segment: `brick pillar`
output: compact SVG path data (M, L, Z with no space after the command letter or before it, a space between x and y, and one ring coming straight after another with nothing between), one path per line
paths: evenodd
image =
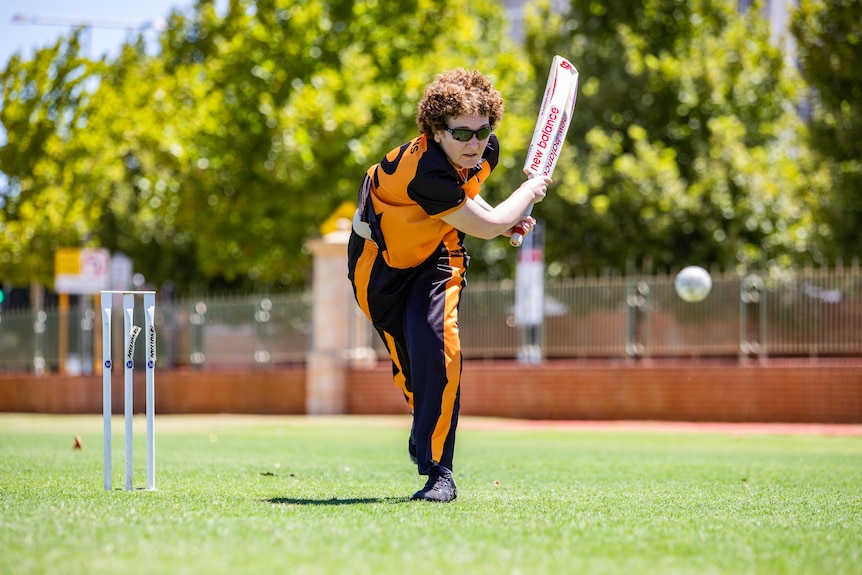
M306 388L306 413L312 415L344 414L347 410L346 375L351 318L355 306L351 286L347 276L347 246L350 222L342 219L339 223L339 229L308 243L313 257L312 298L312 348L308 356Z

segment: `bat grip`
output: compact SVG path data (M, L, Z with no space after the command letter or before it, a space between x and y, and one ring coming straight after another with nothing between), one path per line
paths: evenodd
M524 235L526 235L526 230L521 226L519 225L514 227L513 233L510 239L510 245L517 248L521 246L523 241ZM530 204L524 213L524 218L530 215L532 211L533 204Z

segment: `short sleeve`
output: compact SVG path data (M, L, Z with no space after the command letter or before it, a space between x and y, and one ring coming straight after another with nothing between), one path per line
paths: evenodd
M442 170L429 170L425 172L421 172L408 184L407 193L410 198L422 207L429 216L434 217L448 212L460 206L466 200L466 194L455 177Z

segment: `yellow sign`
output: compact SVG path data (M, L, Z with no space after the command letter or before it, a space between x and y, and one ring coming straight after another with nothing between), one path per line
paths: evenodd
M99 248L59 248L55 253L55 281L54 290L59 294L94 294L109 288L110 254L107 249Z
M58 248L55 254L55 274L70 275L79 275L81 270L81 248Z

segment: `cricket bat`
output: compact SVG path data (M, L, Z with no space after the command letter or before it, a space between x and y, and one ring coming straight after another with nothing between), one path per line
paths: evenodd
M544 176L551 177L558 161L560 151L567 133L576 101L579 75L578 70L566 59L557 54L553 59L541 106L524 166L524 171L529 177ZM516 226L510 240L511 246L518 247L522 244L524 231L520 226ZM529 216L532 210L532 204L523 215Z

